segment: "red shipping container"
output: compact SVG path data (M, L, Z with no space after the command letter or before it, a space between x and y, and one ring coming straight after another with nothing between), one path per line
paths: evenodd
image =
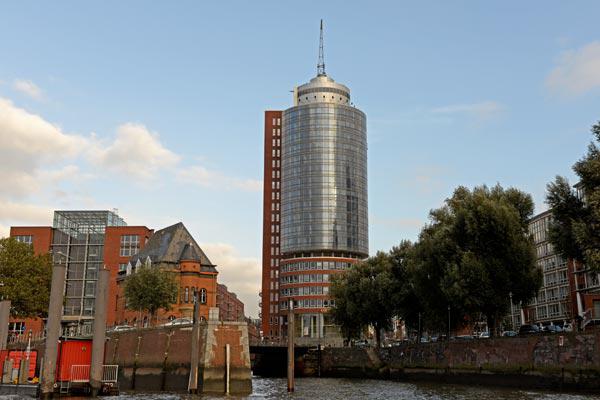
M61 341L60 343L57 364L57 375L56 382L71 380L71 367L74 365L91 365L92 340L77 339L75 340Z

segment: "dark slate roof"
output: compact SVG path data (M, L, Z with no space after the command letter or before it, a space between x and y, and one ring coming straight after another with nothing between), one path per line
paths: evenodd
M200 262L202 271L209 272L216 272L215 266L208 258L183 224L181 222L157 231L152 235L142 250L131 258L130 263L134 266L139 259L143 264L149 257L152 264L165 263L176 264L183 260L194 260Z

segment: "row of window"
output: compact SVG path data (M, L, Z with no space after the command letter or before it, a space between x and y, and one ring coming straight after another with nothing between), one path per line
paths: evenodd
M199 302L202 304L206 304L207 298L207 292L205 288L201 288L198 292L198 288L194 287L182 287L181 292L181 303L188 303L193 302L194 297L195 297L199 294Z
M281 118L273 118L272 121L272 125L276 126L280 126L281 124Z
M122 235L120 241L120 257L128 257L132 256L138 252L140 246L139 235Z
M30 245L32 245L33 236L31 235L16 235L18 236L14 236L14 237L16 241Z
M300 299L298 300L294 300L294 308L314 308L331 307L335 307L335 299ZM284 310L288 310L288 301L281 301L280 304L280 309Z
M544 286L549 286L568 282L567 271L565 270L561 270L563 271L560 271L549 273L544 274Z
M283 288L280 292L282 297L293 296L297 296L320 295L327 295L329 292L329 286L310 286L306 287Z
M329 282L329 274L302 274L298 275L294 275L282 276L280 280L281 285L282 284L308 283Z
M283 265L281 267L281 272L283 273L300 271L315 270L342 270L349 269L353 264L349 262L331 261L302 261Z
M535 320L536 319L540 319L557 317L561 315L566 316L566 309L565 305L562 305L558 303L547 305L535 307L536 316Z

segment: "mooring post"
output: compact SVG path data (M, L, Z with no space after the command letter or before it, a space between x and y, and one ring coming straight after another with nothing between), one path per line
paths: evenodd
M61 323L66 269L66 265L61 262L53 266L52 273L51 288L46 331L46 338L41 386L41 398L45 399L53 397L54 387L56 371L56 364Z
M230 390L230 358L231 360L230 344L226 344L225 348L226 356L226 387L225 394L229 396Z
M288 306L288 328L287 332L288 344L288 365L287 372L288 392L294 392L294 363L295 359L294 350L294 304L293 299L289 299Z
M191 349L190 372L188 386L188 393L192 393L194 394L198 393L198 374L199 352L200 325L199 316L199 310L200 308L198 302L197 295L195 295L194 298L193 323L191 339Z
M111 275L105 265L99 272L98 279L96 285L95 310L93 325L93 335L92 350L90 370L90 384L92 396L97 396L102 387L103 370L105 349L106 337L106 324L109 280Z
M7 348L8 334L9 323L11 303L10 300L2 300L0 303L0 350L4 350Z

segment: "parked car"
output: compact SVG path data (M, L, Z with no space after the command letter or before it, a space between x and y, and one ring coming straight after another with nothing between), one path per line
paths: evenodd
M112 332L118 332L129 331L134 329L133 327L126 325L118 325L109 330Z
M537 334L541 332L540 328L536 325L531 325L525 324L520 327L519 331L519 335Z
M548 333L558 333L563 332L563 330L560 326L556 325L547 325L543 327L543 332Z
M192 325L193 322L189 319L185 318L179 318L175 319L162 325L164 327L168 327L186 325Z
M502 336L505 337L514 337L518 336L518 333L514 331L510 330L508 331L506 331L502 332Z
M460 341L469 341L474 339L474 336L470 335L459 335L452 337L451 340Z

